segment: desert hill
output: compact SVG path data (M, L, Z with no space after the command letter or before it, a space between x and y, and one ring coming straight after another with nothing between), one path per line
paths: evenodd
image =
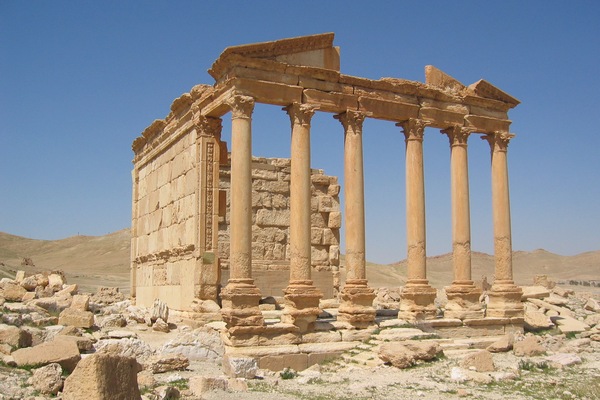
M130 229L125 229L103 236L77 236L53 241L29 239L0 232L0 278L5 276L14 277L16 270L23 269L29 272L48 270L61 270L66 273L68 281L77 283L85 289L94 290L98 286L117 286L127 293L129 288ZM545 274L557 280L600 280L600 251L593 251L571 256L562 256L540 249L531 252L521 251L514 252L513 259L515 281L519 284L531 284L534 274ZM368 263L366 274L372 287L392 286L402 286L406 277L406 260L388 265ZM452 255L450 254L428 257L428 277L432 285L439 288L452 283ZM472 278L478 282L485 276L491 283L494 273L494 256L483 253L474 252L472 256ZM34 265L21 265L25 258L31 259Z

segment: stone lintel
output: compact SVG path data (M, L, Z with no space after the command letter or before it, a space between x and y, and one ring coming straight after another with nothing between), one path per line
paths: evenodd
M302 103L302 88L297 86L287 85L278 83L240 78L235 78L227 82L237 94L249 96L254 98L255 102L260 103L287 106L293 103Z
M475 132L481 133L508 132L511 122L510 120L505 120L486 117L474 115L466 115L465 118L465 127L470 128Z
M234 66L228 74L228 78L241 78L253 80L266 81L276 83L280 83L288 85L298 85L299 79L298 75L288 74L282 71L273 71L241 66Z
M442 129L455 125L462 125L464 122L465 114L451 111L434 108L426 107L421 107L418 114L418 118L428 122L428 126L436 127Z
M360 110L365 112L369 117L397 122L418 117L419 113L419 106L414 104L379 99L366 97L359 97L358 100Z
M211 102L205 105L201 109L201 114L202 116L219 118L228 112L229 112L230 108L227 102L233 95L233 91L230 87L225 90L221 90L219 94L215 94Z
M339 93L329 93L311 89L304 89L302 98L304 103L312 104L316 105L319 109L321 111L336 113L340 113L349 110L358 110L358 96Z
M338 70L334 70L315 67L309 66L291 65L287 64L285 71L288 74L297 75L300 77L308 77L320 80L327 82L331 82L335 83L339 82L340 74Z

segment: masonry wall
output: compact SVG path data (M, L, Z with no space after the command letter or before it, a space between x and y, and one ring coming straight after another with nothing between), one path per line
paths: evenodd
M196 166L197 147L194 133L188 133L169 143L165 148L149 161L134 168L134 195L132 225L132 262L137 268L135 275L135 291L137 303L149 307L157 297L168 303L170 307L177 309L186 309L193 298L200 271L194 251L196 247L198 222L197 201L198 173Z
M289 235L290 213L290 160L277 158L258 158L254 157L252 161L252 239L253 277L263 296L281 296L289 280ZM313 268L312 277L317 287L329 298L336 294L339 287L339 231L341 224L341 215L338 195L340 190L337 178L325 175L323 170L312 169L311 225L312 263ZM225 285L229 276L229 251L230 166L229 161L221 164L220 173L220 188L226 211L219 219L219 247L218 252L222 270L222 285Z

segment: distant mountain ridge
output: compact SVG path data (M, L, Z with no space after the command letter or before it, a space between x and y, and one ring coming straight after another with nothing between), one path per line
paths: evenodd
M130 252L130 229L124 229L104 236L76 236L54 241L30 239L0 232L0 277L6 276L13 277L17 269L24 269L29 272L48 270L61 270L74 281L91 287L100 285L119 286L126 292L129 284ZM587 252L572 256L558 255L542 249L531 251L517 251L513 253L513 269L515 281L520 284L531 285L535 274L545 274L556 280L578 279L583 280L600 280L600 250ZM402 286L406 276L406 260L397 263L386 265L368 263L367 276L371 286ZM431 284L437 287L449 285L452 280L452 253L429 257L427 261L428 278ZM472 279L479 282L484 276L491 284L494 274L494 255L477 252L472 252ZM24 257L31 259L35 266L21 266Z

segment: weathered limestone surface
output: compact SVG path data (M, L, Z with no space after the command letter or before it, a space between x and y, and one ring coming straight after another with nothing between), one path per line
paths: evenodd
M338 322L366 329L374 319L373 294L364 275L365 250L364 187L362 172L362 121L366 118L384 119L402 127L406 140L406 196L407 282L401 293L399 317L410 321L435 319L439 311L434 302L437 291L428 284L426 262L424 147L425 128L438 129L450 138L454 278L447 290L447 317L461 319L469 329L519 330L523 323L522 290L513 283L512 244L507 152L510 139L508 112L520 102L483 79L467 86L433 66L426 66L424 83L392 78L373 80L341 74L338 49L333 46L333 34L329 33L226 48L208 71L215 80L214 86L199 85L173 102L169 116L153 122L134 142L131 293L141 305L149 305L158 297L174 309L190 311L195 299L221 301L229 340L236 346L250 346L266 333L265 345L311 330L318 307L319 289L318 272L329 272L330 280L323 294L342 294ZM495 278L484 315L479 292L471 278L470 220L467 155L467 137L479 133L490 143L492 202L495 248ZM310 118L316 110L335 114L344 126L345 193L347 287L339 287L339 230L342 225L338 196L340 188L336 180L310 168ZM292 160L252 158L252 114L258 102L284 108L291 116ZM302 315L288 312L284 323L276 327L267 326L258 306L261 296L282 294L265 291L274 286L272 280L261 283L265 271L286 271L291 263L289 279L281 286L286 287L286 302ZM231 113L231 159L221 138L221 117ZM494 319L480 325L482 317Z
M102 353L97 353L82 360L68 378L64 381L63 399L68 400L128 400L141 398L136 377L137 373L141 370L140 366L133 357L127 357Z

